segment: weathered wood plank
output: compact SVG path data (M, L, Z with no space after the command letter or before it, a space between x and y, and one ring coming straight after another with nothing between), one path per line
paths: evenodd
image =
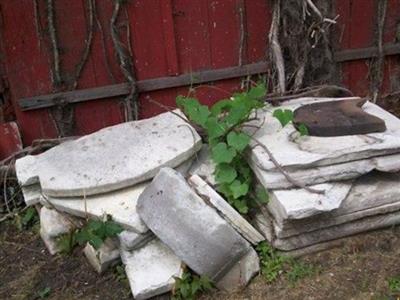
M367 48L350 49L339 51L334 54L334 60L337 62L341 62L365 59L376 57L378 56L378 47L369 47ZM393 55L400 54L400 43L393 43L391 44L387 44L383 46L384 55Z
M265 73L267 69L267 62L259 62L257 63L240 66L190 73L172 77L164 77L139 81L137 84L140 92L146 92L176 87L186 86L192 84L197 84L215 81L240 77L250 75ZM129 93L129 87L127 83L111 85L87 89L79 90L32 97L20 99L18 103L22 111L26 111L51 107L58 104L75 103L125 95Z

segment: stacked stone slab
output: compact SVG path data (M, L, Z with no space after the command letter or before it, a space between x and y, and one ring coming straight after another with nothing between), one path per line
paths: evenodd
M200 136L185 120L184 114L177 110L148 119L121 124L103 129L92 134L62 144L36 156L27 156L16 161L16 173L28 206L40 203L43 207L41 211L41 235L51 255L58 253L57 237L72 230L71 218L78 218L104 219L105 215L110 215L114 221L123 227L124 231L115 240L108 240L97 250L88 244L83 251L90 263L99 273L118 262L121 252L130 281L133 273L135 277L151 270L160 276L153 274L132 285L133 292L137 300L167 292L172 288L174 277L179 277L181 273L181 261L156 238L140 218L136 209L137 200L151 180L163 167L171 167L186 175L190 168L196 153L201 149L202 144Z
M323 245L328 246L341 237L400 223L400 138L400 120L375 104L368 102L362 107L364 111L385 121L387 130L384 132L350 136L323 137L309 136L300 136L291 123L283 128L273 116L273 110L260 112L265 118L265 122L254 134L253 146L248 156L248 160L258 180L270 193L270 202L254 215L254 223L274 247L288 253L307 253L307 251L320 250ZM297 187L280 172L270 158L266 150L258 144L264 145L293 179L316 190L323 191L323 194L313 193ZM344 99L316 98L303 98L290 101L277 108L293 110L306 104Z

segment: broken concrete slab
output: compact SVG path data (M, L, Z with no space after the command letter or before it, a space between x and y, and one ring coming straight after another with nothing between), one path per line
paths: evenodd
M21 161L17 159L16 168L17 176L21 185L26 185L40 182L43 193L49 196L58 197L69 197L99 194L125 188L152 178L163 166L175 167L187 160L201 148L201 139L195 130L182 119L173 113L168 112L149 119L125 123L109 127L76 140L64 143L36 156L29 156ZM175 113L180 114L179 109Z
M326 166L316 167L304 169L286 169L292 178L306 185L312 185L326 182L353 179L359 177L374 170L385 172L396 172L400 171L400 154L395 154L391 155L375 157L366 159ZM266 171L257 166L254 162L250 161L249 163L257 178L263 186L269 189L284 189L294 187L292 182L289 182L281 172L277 171Z
M111 215L113 220L114 221L126 229L141 234L147 233L148 229L139 216L136 210L136 204L140 195L148 184L147 182L132 187L108 193L91 196L85 198L83 197L56 198L43 196L41 200L42 205L48 205L48 202L57 209L75 216L82 217L88 217L102 219L105 214Z
M212 280L217 280L223 277L248 251L250 244L243 238L212 208L207 205L190 187L184 178L177 172L169 168L163 168L140 196L137 207L140 216L149 228L180 258L193 270L200 275L206 275Z
M391 226L396 225L400 223L400 212L396 211L388 214L371 216L354 221L321 229L314 231L282 239L278 238L272 239L270 242L272 246L280 250L289 251L306 247L320 243L325 242L360 233Z
M313 193L303 189L275 190L270 192L270 200L268 204L268 209L275 219L276 221L281 223L288 220L301 219L308 218L312 216L337 209L346 198L352 187L352 182L337 182L333 183L329 183L312 186L316 190L326 191L324 194Z
M216 186L216 183L214 175L215 168L215 164L212 160L210 154L209 149L207 144L204 144L199 152L197 153L193 163L189 171L189 175L197 175L199 176L208 183L213 186Z
M242 289L247 286L251 279L259 273L260 269L259 258L256 251L252 248L250 248L247 254L245 254L239 262L221 279L215 285L220 289L228 292L232 292L237 290Z
M175 283L175 278L180 278L183 272L181 260L164 244L159 239L154 239L143 247L132 251L121 250L121 259L125 266L125 270L128 278L133 296L136 300L147 299L171 291Z
M41 188L39 184L34 184L32 185L26 186L22 186L21 188L24 199L26 206L31 206L40 203L41 192Z
M59 252L59 247L57 241L57 239L60 235L68 233L76 227L78 223L73 221L69 218L55 210L42 207L40 210L40 235L47 248L51 255L54 255Z
M266 118L264 124L261 129L255 132L254 138L267 147L277 160L283 167L302 168L329 165L351 161L364 159L372 157L392 154L400 152L400 120L388 112L373 103L367 102L363 107L364 111L370 114L378 117L385 121L387 128L386 132L363 135L332 137L326 137L304 136L300 137L293 125L289 124L285 128L281 128L279 121L272 116L273 111L265 113ZM253 142L253 147L250 155L252 161L258 166L265 170L276 170L275 166L264 149ZM303 100L303 104L289 101L282 105L281 109L295 109L309 102ZM331 101L332 99L327 98L317 101Z
M395 211L400 209L400 177L398 173L393 174L387 173L374 172L363 176L353 183L351 190L348 195L339 208L329 213L325 213L309 218L301 220L285 220L281 221L277 219L274 220L274 227L276 236L282 238L300 234L331 226L337 225L363 218L375 215L379 215Z
M203 198L204 201L212 207L234 228L245 238L254 245L256 245L266 239L245 219L210 186L210 185L197 175L192 175L188 180L189 183L199 196Z
M90 264L96 271L100 274L104 273L107 269L117 264L120 260L120 252L118 246L118 241L110 238L107 238L100 247L99 249L95 249L91 244L87 243L83 251Z
M121 249L129 251L134 250L143 246L155 238L154 234L150 231L146 232L148 233L140 234L127 230L123 230L118 236L119 240Z

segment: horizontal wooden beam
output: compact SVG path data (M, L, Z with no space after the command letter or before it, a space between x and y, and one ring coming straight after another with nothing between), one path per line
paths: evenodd
M334 54L334 60L337 62L343 62L356 60L373 58L378 56L378 47L369 47L367 48L350 49L339 51ZM400 54L400 43L390 43L392 44L387 44L383 46L383 52L385 56L390 55L395 55Z
M186 86L193 84L198 84L216 81L220 80L229 79L258 74L267 72L267 65L266 61L257 63L240 66L211 70L202 71L170 77L164 77L139 81L137 82L138 92L147 92L170 88ZM19 99L19 105L22 111L26 111L51 107L59 104L74 103L114 97L126 95L129 93L129 85L125 83L105 86L87 89L77 90L52 94Z

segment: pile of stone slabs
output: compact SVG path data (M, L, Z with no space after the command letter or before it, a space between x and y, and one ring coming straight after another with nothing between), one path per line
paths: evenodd
M261 112L265 120L260 130L252 132L256 141L248 156L248 160L258 180L270 193L270 203L255 214L254 222L267 239L274 247L287 253L305 253L327 247L343 237L366 231L393 225L400 223L400 139L400 120L386 111L374 104L367 102L361 107L364 111L383 120L387 127L386 131L359 135L327 137L301 136L291 124L283 128L272 115L275 109L294 109L310 103L343 100L327 98L303 98L290 101L280 107ZM280 172L269 157L264 148L259 146L257 142L263 144L292 178L317 190L324 191L324 194L316 194L297 187Z

